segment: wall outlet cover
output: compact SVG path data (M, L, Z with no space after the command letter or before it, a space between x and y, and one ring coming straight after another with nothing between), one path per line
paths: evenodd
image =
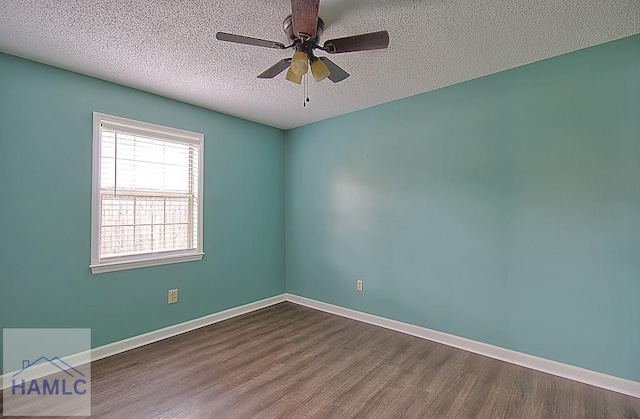
M168 304L173 304L178 302L178 289L170 289L168 292Z

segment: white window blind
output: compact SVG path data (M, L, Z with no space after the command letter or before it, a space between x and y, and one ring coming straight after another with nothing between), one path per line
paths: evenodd
M94 149L94 225L92 245L92 267L93 273L151 265L197 259L202 257L201 210L202 135L94 113L94 145L98 150ZM96 162L95 151L99 154ZM99 172L95 167L98 162Z

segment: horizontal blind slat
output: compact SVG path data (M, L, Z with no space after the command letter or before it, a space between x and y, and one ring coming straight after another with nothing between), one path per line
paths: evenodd
M143 138L160 139L176 143L188 143L198 145L199 143L199 139L195 137L187 135L182 135L175 133L163 132L159 130L146 129L138 127L134 127L124 124L116 123L109 121L102 121L101 128L103 132L106 131L117 132L134 136L138 136Z

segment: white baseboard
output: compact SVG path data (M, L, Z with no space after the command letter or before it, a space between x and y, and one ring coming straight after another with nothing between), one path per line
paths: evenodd
M441 332L338 306L292 294L284 294L287 301L351 319L371 324L421 338L464 350L499 360L536 370L583 383L635 397L640 399L640 382L633 381L542 358Z
M371 324L489 357L554 375L635 397L640 399L640 382L633 381L550 360L437 331L326 303L292 294L283 294L261 300L153 331L92 349L89 353L85 352L61 358L71 365L80 365L87 359L94 361L206 326L282 302L286 301L355 320ZM28 376L23 376L25 381L43 377L58 371L50 365L42 364L33 367ZM9 388L11 380L5 380L13 375L16 371L1 376L2 388Z
M167 327L95 348L92 351L92 361L94 361L158 341L200 328L270 306L279 303L286 301L285 294L275 296L236 307L178 324Z
M229 309L185 322L160 329L94 348L90 351L74 354L61 359L73 366L81 365L89 361L94 361L104 358L171 337L244 314L282 302L286 301L285 294L276 296ZM50 364L38 364L25 371L21 378L27 381L47 376L60 370ZM19 371L14 371L1 376L2 389L10 387L11 383L10 377Z

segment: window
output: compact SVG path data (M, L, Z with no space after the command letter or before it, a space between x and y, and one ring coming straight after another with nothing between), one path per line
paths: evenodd
M105 272L164 264L199 260L203 258L202 221L203 135L196 133L150 124L98 113L93 113L93 185L92 208L91 269L94 274Z

